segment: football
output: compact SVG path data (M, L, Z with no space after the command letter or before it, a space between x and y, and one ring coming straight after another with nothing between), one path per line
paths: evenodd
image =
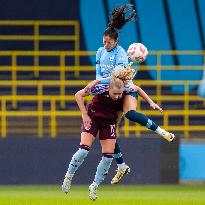
M130 45L127 51L127 55L130 59L132 61L136 63L141 63L145 61L147 57L148 53L148 50L147 49L143 44L139 43L134 43Z

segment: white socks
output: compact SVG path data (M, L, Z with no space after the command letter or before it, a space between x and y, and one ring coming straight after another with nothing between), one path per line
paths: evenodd
M125 162L121 163L123 164L117 164L118 169L121 170L125 168L126 166Z
M72 179L74 175L69 174L67 170L65 177L67 177Z
M159 125L155 131L157 133L161 136L162 136L162 134L165 130L161 128L160 129Z

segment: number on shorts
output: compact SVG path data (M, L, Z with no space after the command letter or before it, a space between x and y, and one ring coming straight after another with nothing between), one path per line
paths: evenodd
M114 137L115 135L115 123L114 125L110 125L111 132L111 136Z

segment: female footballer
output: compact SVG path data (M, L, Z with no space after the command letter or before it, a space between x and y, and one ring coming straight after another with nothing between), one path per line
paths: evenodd
M73 156L71 160L67 171L65 177L62 187L62 192L68 193L70 189L72 179L75 173L84 160L87 156L91 146L96 137L96 136L99 131L99 139L101 144L102 150L102 158L97 168L93 183L89 187L89 196L91 200L97 200L97 189L100 184L104 179L107 174L113 159L113 155L115 147L116 139L116 134L117 112L123 108L123 98L124 84L121 80L117 79L112 79L109 84L108 91L100 95L95 95L92 100L87 109L84 104L84 97L89 95L84 88L75 94L76 101L82 114L83 123L81 129L81 138L80 147L76 153Z

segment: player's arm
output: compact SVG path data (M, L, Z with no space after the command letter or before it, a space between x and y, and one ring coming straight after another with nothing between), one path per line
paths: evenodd
M96 79L100 79L102 77L100 63L101 49L102 48L99 48L96 54L96 63L95 61L96 67Z
M144 100L145 98L145 101L149 104L151 108L156 109L158 109L161 113L163 111L161 107L160 107L155 103L154 103L150 97L145 93L146 92L142 90L139 86L134 86L136 87L136 91Z
M86 93L89 93L91 90L91 88L101 82L100 80L95 80L91 82L84 88Z
M110 80L111 80L111 76L108 74L104 75L101 73L100 60L102 48L99 48L96 54L96 80L99 80L100 83L105 84L109 84Z
M83 89L79 91L75 94L75 98L79 108L81 112L84 125L85 128L90 128L91 124L91 120L89 116L88 115L87 110L84 103L84 97L90 95L84 90L86 89Z

